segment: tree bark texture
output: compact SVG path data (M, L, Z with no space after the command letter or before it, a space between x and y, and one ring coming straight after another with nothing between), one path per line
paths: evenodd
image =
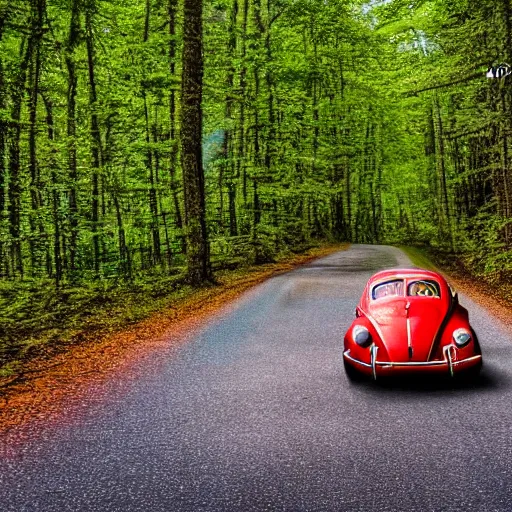
M188 276L190 282L196 286L210 279L210 268L209 247L206 220L204 172L202 162L202 98L203 76L202 33L202 0L184 0L184 9L183 50L182 65L181 124L181 155L184 189Z

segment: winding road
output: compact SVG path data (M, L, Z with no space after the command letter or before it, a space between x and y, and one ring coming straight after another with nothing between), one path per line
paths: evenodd
M0 440L0 512L10 511L146 511L150 512L201 511L437 511L512 511L512 337L493 316L462 295L461 303L469 309L471 321L480 338L485 362L481 378L472 385L393 383L349 383L343 371L342 340L367 279L378 269L412 265L403 252L391 247L355 245L348 249L271 279L243 296L236 304L178 348L159 351L140 363L139 376L122 386L112 381L112 392L84 399L84 412L76 419L49 426L34 441L30 439L13 449Z

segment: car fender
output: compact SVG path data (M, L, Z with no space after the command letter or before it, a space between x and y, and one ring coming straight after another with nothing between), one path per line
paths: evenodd
M478 340L469 322L469 316L468 312L464 307L457 305L446 325L441 337L439 345L433 355L432 359L439 359L443 357L443 351L445 347L454 344L453 334L456 329L463 328L472 333L472 337L469 343L463 347L457 349L456 355L457 359L463 359L476 354L481 354L481 352Z
M371 359L371 354L370 349L372 345L378 346L379 356L382 357L387 358L387 350L376 328L373 323L363 311L358 308L358 317L353 321L344 338L344 345L345 351L350 350L351 357L370 365ZM371 342L367 347L362 347L356 343L353 337L353 330L358 324L368 329L371 337Z

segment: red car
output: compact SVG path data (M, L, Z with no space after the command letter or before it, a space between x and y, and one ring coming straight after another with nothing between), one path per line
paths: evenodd
M478 374L482 365L482 355L477 337L469 322L467 310L459 304L458 296L439 273L418 269L399 269L382 271L374 275L368 282L356 311L356 318L344 337L344 365L348 377L353 380L365 375L376 379L381 376L421 372L443 374L453 376Z

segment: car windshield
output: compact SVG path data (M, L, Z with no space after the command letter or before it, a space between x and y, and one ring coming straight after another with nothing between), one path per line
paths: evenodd
M434 281L428 280L420 280L409 283L408 288L408 296L414 296L435 297L440 298L440 288L438 283Z
M378 285L373 288L372 296L374 300L383 298L387 297L398 296L404 296L404 282L401 280L392 280Z

